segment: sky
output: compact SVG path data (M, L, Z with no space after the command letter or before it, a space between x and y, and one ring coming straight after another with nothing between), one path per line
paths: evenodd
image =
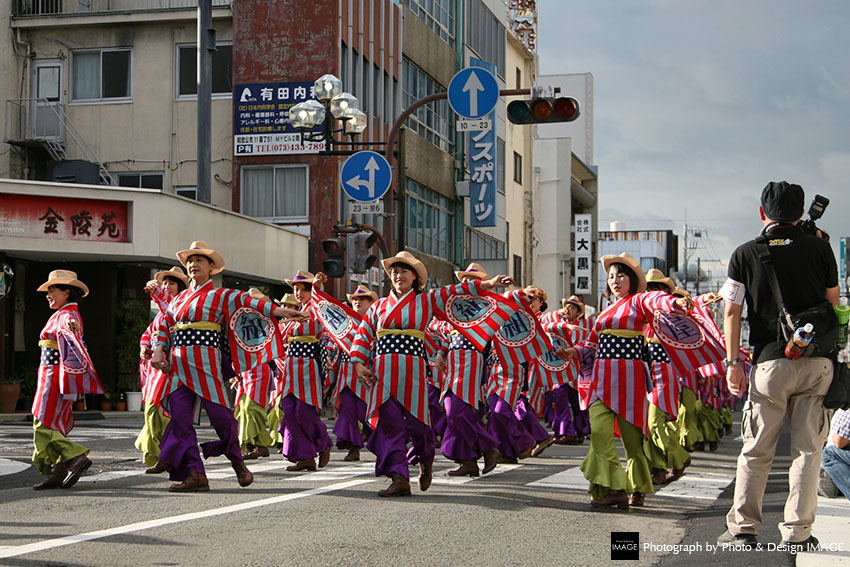
M837 259L839 236L850 236L850 1L836 0L537 0L539 74L592 73L594 88L594 164L599 170L599 229L607 231L610 221L624 221L628 229L673 229L681 237L686 216L688 225L704 231L694 255L708 262L714 278L725 277L727 261L736 246L756 236L761 228L758 210L761 189L770 181L785 180L802 185L806 193L806 211L815 194L824 195L832 201L818 225L830 233Z

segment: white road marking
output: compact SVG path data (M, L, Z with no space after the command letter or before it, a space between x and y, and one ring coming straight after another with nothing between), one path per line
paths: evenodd
M349 488L358 485L372 482L372 479L357 479L285 495L202 511L135 523L101 530L41 541L23 545L0 548L0 558L13 557L60 547L158 527L227 514L280 503Z
M31 467L32 464L10 459L0 458L0 476L15 474Z
M456 477L448 476L448 472L455 468L443 470L433 472L432 477L432 484L439 485L458 485L481 479L486 479L490 478L494 475L511 471L518 468L523 465L517 464L499 464L494 470L484 475L477 477L463 476L465 477Z
M692 472L686 474L678 480L667 485L655 488L655 495L678 498L688 498L713 501L734 481L734 475L729 475L710 473L698 473ZM573 467L527 484L528 486L569 489L585 491L588 489L588 483L579 467Z

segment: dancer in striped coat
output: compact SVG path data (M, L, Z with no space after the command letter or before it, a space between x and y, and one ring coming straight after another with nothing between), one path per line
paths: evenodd
M269 362L250 369L231 379L231 384L236 386L236 408L234 414L238 424L238 432L240 445L245 460L251 460L269 456L269 448L275 443L267 429L268 419L266 408L271 383L274 377L275 367L274 362ZM272 303L271 299L256 288L250 288L248 293L253 298Z
M89 449L65 437L74 427L73 401L85 393L103 393L104 390L95 373L83 341L83 328L76 302L90 293L88 287L77 279L76 273L66 270L55 270L49 273L48 280L36 290L46 292L48 305L55 310L40 333L41 361L38 369L37 386L32 408L34 423L34 450L32 460L37 469L48 478L32 487L37 490L69 488L75 484L82 473L90 467L91 462L88 458Z
M337 449L349 449L343 461L360 461L360 451L364 445L364 433L367 438L370 431L366 418L366 413L369 390L365 384L357 379L356 370L349 354L340 349L337 365L337 382L333 396L338 415L333 431L337 439ZM354 310L363 317L378 298L377 293L360 284L352 294L346 295Z
M483 423L476 415L476 410L481 402L481 381L486 377L486 364L484 355L474 348L473 344L444 320L439 326L443 339L449 344L446 359L446 379L443 389L443 400L446 410L446 427L441 446L442 455L460 464L458 469L449 472L448 476L479 476L478 459L484 457L483 473L487 474L495 468L501 455L498 449L498 440L487 431ZM463 271L454 272L461 282L490 279L483 267L473 262Z
M650 364L654 380L654 386L649 395L648 429L649 431L648 444L653 485L660 485L674 481L681 477L685 469L690 463L688 452L679 444L678 435L673 428L678 411L679 397L679 382L673 365L651 326L647 325L645 329L650 357ZM657 269L651 269L646 273L647 285L647 292L659 291L670 294L677 288L672 280Z
M375 429L366 446L376 455L376 476L389 476L392 480L390 487L378 493L382 496L404 496L410 494L407 450L406 443L409 436L413 442L413 456L420 465L419 488L424 491L430 487L434 454L434 435L430 427L426 387L427 381L424 333L435 312L443 309L451 293L478 293L498 285L506 285L512 280L504 275L489 280L464 283L427 292L423 291L428 275L424 264L408 252L402 251L393 257L382 260L382 264L391 281L392 289L389 296L379 300L369 309L355 337L351 358L356 365L358 377L372 385L366 416ZM372 357L374 346L374 372L367 367Z
M551 391L551 398L554 405L554 412L551 424L555 435L555 443L561 445L580 445L590 433L590 426L587 411L580 408L578 391L571 385L566 383ZM585 311L585 305L580 297L573 295L567 299L563 299L561 309L543 317L550 320L557 318L565 321L571 325L577 325L582 321Z
M268 408L267 413L268 430L275 447L282 450L283 442L283 437L280 431L284 411L281 409L282 393L284 388L283 371L286 354L281 358L275 360L272 370L272 387L267 404ZM279 305L300 311L302 306L291 293L285 293L281 300L273 300ZM286 328L297 321L279 321L278 327L282 336L286 336ZM288 351L286 343L284 343L284 350Z
M301 304L306 319L287 325L284 338L288 345L282 369L283 383L281 407L284 413L279 432L283 435L282 455L295 464L287 467L287 471L315 471L317 455L319 468L326 466L330 457L332 442L325 426L319 416L322 409L325 355L325 350L320 338L324 328L322 324L309 308L314 274L300 269L293 278L285 280L293 289L296 300Z
M165 472L168 467L158 459L160 452L160 443L170 419L163 412L161 406L166 377L161 371L153 367L150 362L159 326L171 302L176 295L187 288L189 280L181 268L174 266L170 270L157 272L152 280L147 283L145 290L157 304L159 311L140 339L140 373L144 406L144 424L135 441L135 447L144 453L143 462L148 465L145 474L157 474Z
M224 269L224 258L205 242L196 241L187 249L177 253L177 257L187 269L192 285L175 298L165 315L159 329L152 365L159 368L169 376L165 391L167 408L172 418L161 443L160 460L167 465L171 480L180 481L168 487L171 492L209 491L209 485L199 453L193 419L203 406L220 440L202 444L205 458L224 454L230 460L240 486L249 486L253 481L253 476L244 463L238 440L238 426L225 391L225 376L220 348L221 334L226 312L249 306L266 316L300 316L298 312L253 298L247 292L215 287L211 277Z
M688 301L671 297L661 298L661 292L642 293L646 287L646 280L639 263L627 253L601 257L602 265L608 275L608 292L617 300L598 316L588 339L570 352L575 356L588 349L595 352L590 389L591 444L581 468L589 482L593 506L627 508L631 505L643 506L645 494L653 492L649 465L644 450L648 421L647 393L652 388L643 330L651 315L650 306L656 302L666 309L687 309ZM615 421L618 426L627 457L627 472L622 469L614 440Z

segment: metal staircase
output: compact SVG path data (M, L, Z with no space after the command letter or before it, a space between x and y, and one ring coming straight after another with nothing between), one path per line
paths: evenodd
M68 135L76 146L82 159L97 164L101 185L116 185L114 180L94 151L70 119L63 104L45 99L33 98L31 99L11 99L6 101L6 111L4 129L4 141L10 144L26 147L38 146L44 148L53 160L63 161L68 159L67 142ZM35 108L42 112L50 112L60 126L59 133L39 132L33 117Z

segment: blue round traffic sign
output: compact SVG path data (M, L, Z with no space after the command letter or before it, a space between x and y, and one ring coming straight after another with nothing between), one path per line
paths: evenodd
M373 151L360 151L350 156L343 164L341 175L341 186L348 196L357 201L368 202L381 198L387 191L391 185L392 177L391 167L385 157Z
M459 115L467 119L476 119L488 115L495 107L499 97L499 88L495 77L488 70L478 67L468 67L456 73L449 84L448 93L448 101L453 110Z

